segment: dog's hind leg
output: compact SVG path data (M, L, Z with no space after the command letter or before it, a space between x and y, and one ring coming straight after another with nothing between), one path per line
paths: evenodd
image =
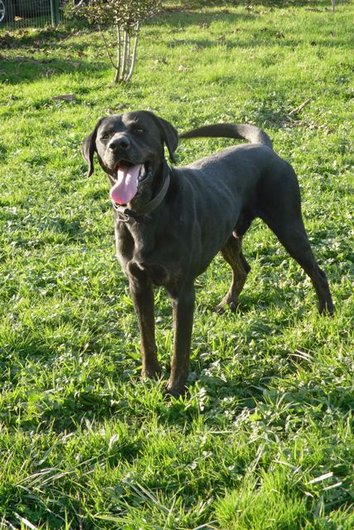
M317 295L319 303L319 312L333 314L334 308L327 279L325 274L319 267L312 251L304 225L301 216L296 218L288 219L286 215L281 215L281 222L273 217L269 217L265 221L275 234L291 256L297 261L311 280Z
M215 308L217 312L221 313L225 310L225 306L229 306L232 311L235 311L239 303L239 296L244 286L248 274L250 270L250 267L245 258L242 252L242 239L233 234L228 240L225 246L221 249L221 253L225 260L228 262L232 269L232 280L231 285L227 293L218 306Z
M271 229L288 252L299 264L310 278L316 292L319 303L319 312L333 314L334 308L326 276L319 267L312 251L302 218L300 191L295 172L289 165L285 165L272 175L264 179L259 189L258 215Z

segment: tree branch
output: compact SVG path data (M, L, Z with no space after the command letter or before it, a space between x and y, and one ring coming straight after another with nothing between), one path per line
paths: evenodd
M103 40L106 52L106 54L112 66L116 69L116 66L109 51L109 47L107 42L100 24L98 26L102 40Z

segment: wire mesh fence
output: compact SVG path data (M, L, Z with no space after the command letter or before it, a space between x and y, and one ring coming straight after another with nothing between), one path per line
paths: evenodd
M14 29L31 26L34 27L43 27L49 25L57 25L61 20L63 3L59 0L0 0L0 29Z

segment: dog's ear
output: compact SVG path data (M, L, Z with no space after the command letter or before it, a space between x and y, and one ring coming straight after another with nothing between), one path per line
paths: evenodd
M175 159L174 155L178 145L178 133L174 126L167 121L161 118L158 118L159 123L162 130L165 143L168 149L171 161L175 163Z
M178 133L174 126L164 119L157 116L151 112L149 113L154 119L159 126L162 133L162 136L166 145L167 146L171 161L175 162L174 154L177 148L178 144Z
M81 149L82 155L84 159L88 164L88 168L87 177L91 176L94 170L94 164L93 162L94 154L96 151L96 144L97 130L103 119L102 117L97 123L93 131L87 136L83 142Z

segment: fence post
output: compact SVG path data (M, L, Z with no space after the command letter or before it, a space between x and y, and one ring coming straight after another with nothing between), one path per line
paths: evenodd
M59 0L50 0L51 16L51 22L53 26L57 26L60 22L60 7Z

